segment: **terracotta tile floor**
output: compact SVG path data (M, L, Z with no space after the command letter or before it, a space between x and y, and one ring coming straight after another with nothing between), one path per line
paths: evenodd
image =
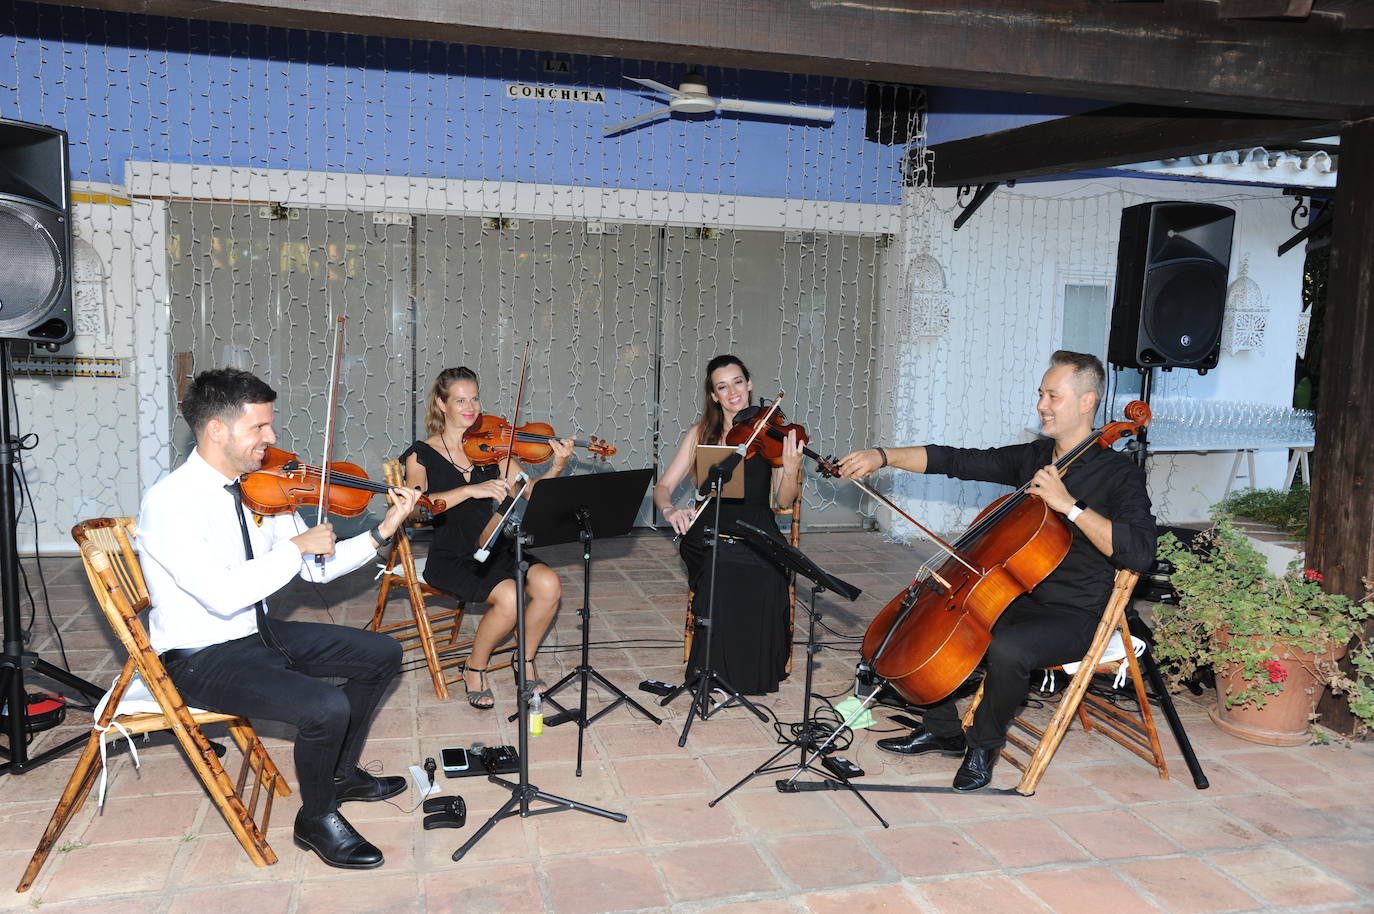
M550 728L531 743L531 781L551 793L629 815L624 825L575 810L503 820L458 864L450 855L509 795L479 778L440 782L469 803L469 825L461 830L423 831L413 791L402 804L349 804L345 813L388 856L385 868L363 874L330 869L292 846L293 797L277 803L268 835L281 861L261 870L249 864L173 746L162 740L141 747L141 775L121 748L111 754L109 799L102 815L90 801L75 817L30 893L3 896L4 910L131 912L560 912L768 912L1281 911L1374 911L1374 744L1270 749L1232 739L1210 725L1200 700L1187 696L1178 706L1214 786L1196 791L1169 735L1164 737L1175 781L1161 782L1150 768L1099 736L1072 731L1035 796L867 793L892 828L886 830L852 795L828 792L779 794L772 775L755 778L713 808L706 804L774 752L774 730L737 708L694 723L686 748L677 747L687 700L662 708L634 686L643 678L679 678L684 587L679 562L667 539L650 535L598 543L593 577L592 664L665 719L660 728L623 706L587 729L584 776L575 777L576 727ZM424 670L402 675L378 717L364 759L396 772L451 744L516 742L509 679L497 677L498 713L472 711L461 698L438 703ZM825 624L847 637L859 634L879 607L905 584L917 555L872 533L809 533L806 550L868 589L856 604L822 603ZM22 775L0 776L0 869L11 887L17 881L75 760L72 754ZM76 671L103 685L120 665L74 558L54 558L43 563L55 618ZM362 572L323 589L298 586L276 602L277 611L360 626L370 617L376 585ZM540 672L550 683L577 663L582 572L574 549L540 550L565 580L565 608L541 655ZM874 783L947 785L956 763L945 756L906 760L876 751L874 731L860 731L847 753ZM815 691L838 696L851 684L854 644L824 631ZM786 722L801 717L804 650L797 647L793 678L761 703ZM269 724L260 727L279 761L290 769L289 734ZM33 752L81 730L90 720L73 711L65 728L40 735ZM33 645L47 660L59 661L50 623L38 620ZM994 786L1011 787L1017 772L1003 763ZM593 688L593 712L609 700Z

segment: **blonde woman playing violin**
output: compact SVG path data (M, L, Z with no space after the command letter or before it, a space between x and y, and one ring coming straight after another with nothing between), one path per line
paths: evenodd
M475 465L464 455L463 434L482 417L477 377L469 368L447 368L437 376L427 398L426 427L430 437L414 443L403 455L407 483L447 503L447 510L435 518L435 535L425 565L424 580L441 591L468 602L490 604L477 627L464 674L468 703L477 710L494 708L495 697L485 678L492 653L513 631L516 617L515 551L504 536L484 563L473 559L477 539L522 467L516 460L502 460L495 464ZM534 656L558 608L562 587L555 571L529 552L524 554L530 566L525 579L527 680L537 693L546 686L534 670ZM549 441L554 459L542 478L557 476L566 468L574 443L564 438Z

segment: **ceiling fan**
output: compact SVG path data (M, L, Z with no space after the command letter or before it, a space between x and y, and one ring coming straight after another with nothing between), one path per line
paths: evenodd
M835 110L815 107L712 97L708 92L704 75L698 69L685 74L679 87L675 89L654 80L627 76L629 80L669 97L667 107L659 108L609 127L604 131L608 135L620 132L641 123L661 116L675 113L696 114L709 112L732 111L788 118L824 121L833 121Z

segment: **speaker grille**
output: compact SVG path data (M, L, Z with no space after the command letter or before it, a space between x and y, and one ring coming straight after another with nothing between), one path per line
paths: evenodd
M1225 299L1226 268L1211 260L1176 262L1157 267L1147 273L1145 306L1142 315L1142 326L1153 347L1140 350L1142 365L1167 364L1189 367L1201 364L1208 359L1219 342L1221 329L1219 303Z
M38 207L0 198L0 255L7 266L0 274L0 335L11 335L28 329L38 317L46 313L63 289L65 277L65 265L63 255L51 232L35 215Z

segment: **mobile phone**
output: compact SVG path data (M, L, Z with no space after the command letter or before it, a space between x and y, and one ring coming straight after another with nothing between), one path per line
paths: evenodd
M456 777L469 769L470 763L468 750L461 747L446 747L441 750L441 766L446 776L451 777Z

